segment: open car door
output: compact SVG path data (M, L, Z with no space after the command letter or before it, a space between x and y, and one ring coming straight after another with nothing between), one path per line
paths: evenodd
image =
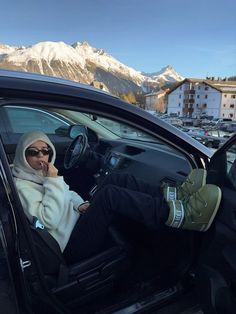
M197 272L197 291L202 308L205 313L223 314L236 313L236 133L212 156L209 166L208 171L207 183L217 184L222 190L222 199L220 207L213 224L209 231L204 234L202 241L202 248L199 263L199 268Z

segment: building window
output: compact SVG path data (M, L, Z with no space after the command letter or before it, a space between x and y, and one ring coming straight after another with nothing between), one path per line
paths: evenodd
M234 108L234 104L230 104L230 108Z
M207 90L210 88L207 86L206 85L204 89Z
M229 115L230 118L233 118L233 114L231 112Z
M180 93L179 98L181 98L181 94Z
M198 86L198 90L202 89L200 88L202 87Z
M197 99L198 98L201 96L197 95Z
M181 103L179 103L179 107L181 107Z
M224 97L227 98L227 94L224 94Z
M196 108L200 107L198 106L200 105L196 104Z
M179 89L182 90L182 86L181 85Z
M205 99L209 98L208 97L208 95L205 95Z
M235 99L235 95L231 95L231 98Z
M222 115L224 118L224 113Z
M223 107L226 107L226 104L224 104Z

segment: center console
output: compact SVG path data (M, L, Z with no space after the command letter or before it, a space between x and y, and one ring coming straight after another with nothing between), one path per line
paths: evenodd
M99 171L94 175L94 178L96 183L92 188L89 193L89 194L92 198L92 195L96 192L98 184L109 174L113 171L117 169L121 169L125 158L119 154L118 153L110 152L107 154L106 154L104 159L103 164Z

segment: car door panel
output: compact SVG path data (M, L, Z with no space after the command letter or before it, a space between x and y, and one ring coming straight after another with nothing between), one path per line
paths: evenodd
M222 199L219 210L214 221L213 225L203 238L201 257L197 274L198 292L199 290L199 299L203 309L208 313L222 314L229 313L236 313L236 136L233 136L230 140L225 143L213 156L209 165L207 182L220 186L222 193Z

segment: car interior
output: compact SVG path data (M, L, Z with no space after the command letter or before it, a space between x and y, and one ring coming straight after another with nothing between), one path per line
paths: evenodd
M56 241L42 226L38 220L29 221L23 213L19 199L15 193L16 204L24 231L20 231L21 239L19 244L21 253L25 251L26 242L30 247L31 260L35 263L32 271L25 268L24 275L25 283L33 300L37 305L37 313L46 308L47 301L39 286L40 281L50 297L54 299L54 307L59 306L72 313L93 313L106 309L107 313L129 306L143 300L143 304L148 304L152 295L160 304L169 299L173 299L185 289L192 288L199 254L202 250L202 241L206 236L196 232L168 228L164 226L159 230L150 230L143 225L121 216L110 226L107 239L102 250L95 255L72 265L67 265ZM2 138L7 156L8 164L12 164L18 139L24 132L35 129L41 130L47 134L55 146L57 153L56 166L70 188L78 193L85 199L90 199L105 176L114 171L128 173L160 187L165 182L171 185L180 184L194 167L201 166L196 164L191 156L175 148L159 138L153 136L134 126L110 116L104 116L88 112L79 112L75 110L62 110L54 106L45 108L38 105L8 104L1 111ZM233 264L235 256L231 246L224 250L225 259L236 274ZM74 161L71 156L74 149L79 146L79 152ZM213 167L209 181L217 180L214 176L215 171ZM37 303L41 299L41 308ZM203 280L199 275L199 283ZM205 268L199 273L204 274ZM219 165L219 160L214 163Z

